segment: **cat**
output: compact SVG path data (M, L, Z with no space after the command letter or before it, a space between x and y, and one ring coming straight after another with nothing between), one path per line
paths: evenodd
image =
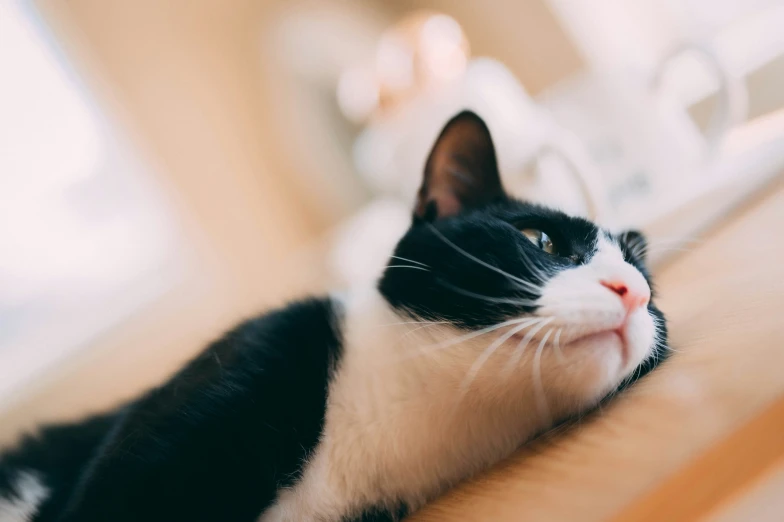
M397 245L376 286L345 295L304 299L241 324L213 343L164 384L115 410L77 423L48 426L0 456L0 522L176 521L203 522L398 521L453 485L503 459L528 440L561 421L583 413L653 369L668 354L666 324L652 300L650 276L645 264L646 241L640 232L611 233L585 219L509 197L502 186L490 131L478 115L465 110L446 123L427 160L410 227Z

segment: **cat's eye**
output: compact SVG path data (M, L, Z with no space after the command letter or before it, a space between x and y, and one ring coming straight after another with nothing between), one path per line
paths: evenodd
M553 243L549 236L543 231L536 229L524 229L520 231L529 241L542 250L550 254L555 254L555 248Z

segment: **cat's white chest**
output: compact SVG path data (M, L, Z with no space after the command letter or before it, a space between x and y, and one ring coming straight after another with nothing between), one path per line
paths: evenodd
M380 296L371 295L348 305L342 360L330 388L323 436L307 464L299 481L291 488L281 492L275 505L262 516L261 522L303 522L311 520L337 520L366 506L393 506L401 502L414 509L461 479L506 456L539 426L539 420L524 416L533 409L523 400L524 390L517 397L513 386L504 387L505 396L478 397L467 394L458 398L469 358L475 358L475 351L463 347L464 354L436 347L443 335L432 331L427 333L412 330L422 325L410 324L391 312Z

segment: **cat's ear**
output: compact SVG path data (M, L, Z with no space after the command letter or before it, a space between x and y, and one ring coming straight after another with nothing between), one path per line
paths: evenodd
M494 147L489 130L483 120L472 111L463 111L448 122L436 141L426 163L423 182L418 194L414 213L417 218L426 221L430 221L455 215L466 209L479 206L507 198L501 183Z
M620 244L625 253L643 263L646 262L648 248L648 244L647 240L643 234L636 230L629 230L619 234L618 237Z

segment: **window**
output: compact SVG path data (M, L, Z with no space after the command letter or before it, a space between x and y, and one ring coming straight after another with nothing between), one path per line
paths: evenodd
M29 2L0 2L0 196L0 404L28 380L86 344L91 338L173 286L182 260L177 253L178 229L167 209L164 195L105 118L55 46Z

